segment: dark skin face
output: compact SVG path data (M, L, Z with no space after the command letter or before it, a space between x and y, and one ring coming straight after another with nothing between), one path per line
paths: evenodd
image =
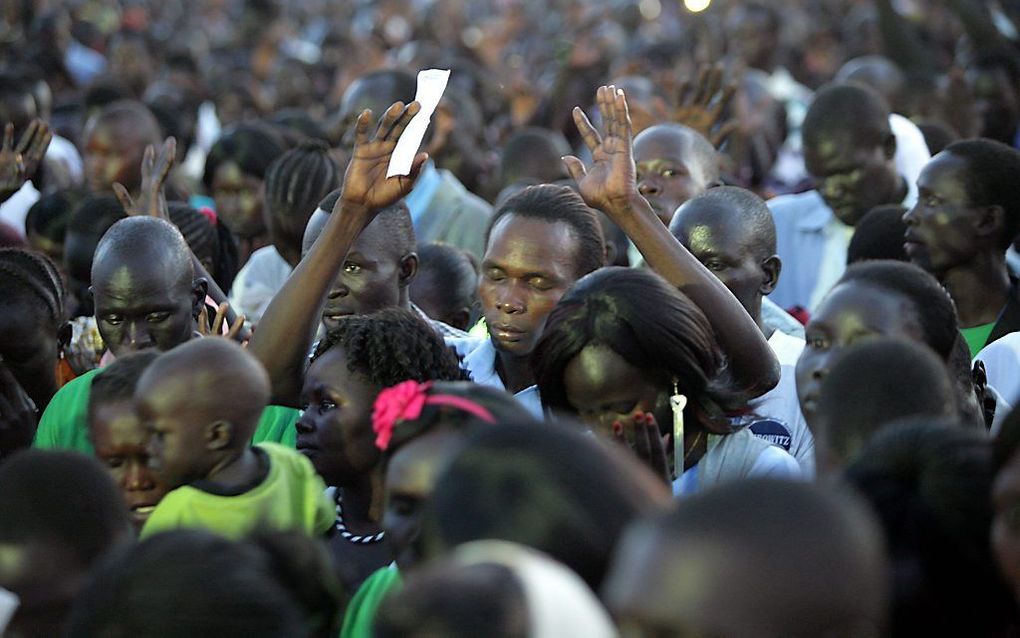
M668 423L670 418L667 394L664 383L656 383L648 371L639 369L605 345L588 345L573 359L568 363L564 371L564 385L568 402L582 420L591 425L599 435L609 438L613 435L612 423L632 421L638 412L652 413L659 423Z
M111 476L118 485L131 512L132 519L137 528L141 528L155 507L167 492L149 466L150 457L146 446L148 434L135 414L133 402L129 399L95 406L90 413L90 434L95 450L95 455L107 468Z
M86 143L84 153L85 172L90 189L94 192L111 191L113 182L119 182L131 192L136 192L141 184L140 166L145 147L151 141L135 127L133 122L107 120L88 127L85 134Z
M0 304L0 358L35 404L41 408L47 404L57 390L55 371L58 354L58 327L36 300L20 299L15 303Z
M369 314L386 308L401 307L406 296L407 287L417 273L417 255L413 253L402 256L395 250L384 226L376 221L364 229L353 244L339 275L328 294L321 324L328 329L334 328L345 316ZM325 212L317 211L310 220L306 230L303 245L303 253L307 254L329 217Z
M146 449L149 456L148 467L159 483L170 490L207 477L220 459L219 436L216 425L219 415L209 406L204 406L192 400L195 389L194 384L180 372L162 374L158 382L144 376L135 391L135 412L147 434Z
M707 169L699 163L699 159L691 150L691 144L688 137L671 129L655 128L642 133L634 141L633 151L639 193L646 199L662 222L668 226L677 208L686 201L702 193L713 185Z
M1020 118L1020 102L1015 88L1010 81L1008 73L1004 69L988 68L975 68L967 71L966 78L974 99L974 106L981 123L980 136L1000 141L1012 145L1017 132L1017 125Z
M499 220L492 230L482 264L478 293L490 337L497 350L519 357L530 355L540 337L549 314L569 287L577 278L574 256L579 246L571 228L564 223L553 223L515 215L511 213Z
M819 467L824 466L824 441L818 441L820 433L815 430L818 422L817 403L822 383L831 368L848 348L875 337L898 337L924 343L923 332L913 304L904 297L861 282L848 282L835 286L821 303L806 330L806 346L796 365L796 385L803 415L815 433L819 454Z
M896 151L895 138L891 136L883 143L869 144L850 131L823 131L818 132L811 144L805 139L804 152L806 167L816 181L816 188L839 220L848 225L855 225L862 216L874 207L884 204L899 203L905 194L905 186L902 179L897 173L893 159Z
M306 408L297 424L297 449L309 459L327 484L331 486L344 487L369 475L381 461L381 453L375 445L375 434L372 428L371 419L374 401L381 388L370 383L362 374L350 371L342 347L335 346L311 363L305 377L301 401Z
M463 437L460 433L443 427L414 439L400 448L388 462L385 479L386 503L382 525L394 550L395 559L399 568L406 571L419 563L423 556L421 529L423 512L440 473L457 449Z
M228 160L216 168L211 184L212 194L218 215L235 235L246 239L264 236L267 232L262 213L264 199L263 180L253 175L244 173L237 163Z
M750 225L742 222L739 211L730 210L720 205L702 205L696 202L690 202L679 209L670 227L671 233L709 270L731 291L740 303L757 322L760 317L762 297L771 293L778 281L781 264L778 257L769 253L759 244L758 239Z
M1013 591L1014 598L1020 605L1020 455L1015 454L997 475L992 490L992 502L994 510L991 539L999 570Z
M97 275L92 288L98 329L107 347L117 356L152 348L167 351L191 338L196 328L195 321L206 293L206 284L204 280L193 281L165 266L176 262L170 258L164 259L157 258L126 259L123 263L97 266ZM112 253L109 258L118 259Z
M917 204L903 218L908 226L905 236L905 249L912 262L937 276L970 261L980 252L989 248L987 225L996 221L990 215L992 207L976 207L971 204L965 188L966 160L944 151L927 164L918 178L919 195Z

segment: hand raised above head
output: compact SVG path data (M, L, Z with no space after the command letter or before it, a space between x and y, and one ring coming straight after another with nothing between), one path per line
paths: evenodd
M374 134L370 134L373 120L371 110L364 110L357 119L355 145L346 171L342 192L336 206L346 206L370 212L377 211L395 203L410 192L421 169L428 157L426 153L417 153L409 175L386 177L389 164L398 140L412 119L420 111L420 105L415 101L405 106L401 101L390 106L378 122Z
M33 119L21 136L16 147L13 140L14 132L14 123L6 123L2 145L0 149L0 201L4 201L20 189L35 173L42 161L53 135L48 125L40 119Z
M174 137L168 137L159 148L158 156L152 144L146 147L142 160L141 171L142 179L138 201L136 203L121 183L114 183L112 188L128 215L146 215L169 220L169 215L164 191L165 183L176 160L176 141Z
M701 66L695 81L686 80L679 85L678 102L673 114L673 120L698 132L718 148L739 125L735 118L724 119L726 111L736 92L736 84L725 79L722 65L705 65Z
M601 210L611 217L628 208L634 197L638 196L635 167L632 155L632 128L625 95L622 90L612 85L599 87L596 100L603 122L604 136L599 133L579 107L574 107L573 118L582 138L592 155L592 165L589 170L577 157L569 156L563 158L567 170L576 183L582 197L590 207Z

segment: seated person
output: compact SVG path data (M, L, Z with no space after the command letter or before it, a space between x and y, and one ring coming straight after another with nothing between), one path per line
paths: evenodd
M134 391L135 412L149 434L150 463L156 478L168 491L142 528L142 539L174 528L203 528L237 540L257 529L294 530L318 537L332 528L333 510L323 493L325 487L308 460L297 452L275 444L265 443L252 448L251 440L270 394L267 374L252 356L231 340L215 338L193 340L164 353L144 371Z
M909 340L883 337L870 339L852 346L832 367L822 383L812 428L817 444L820 469L826 472L841 470L855 458L873 433L893 421L910 417L953 418L957 413L954 387L945 363L928 346Z
M638 635L687 636L779 636L802 638L822 635L872 637L885 635L888 605L887 562L881 531L871 512L852 496L806 484L756 479L692 497L672 511L634 523L621 541L603 595L620 628Z
M783 448L796 458L808 477L814 473L814 443L800 410L794 372L797 360L804 347L804 341L776 329L765 321L762 304L780 278L782 263L776 254L775 227L765 202L752 192L734 187L724 186L711 189L678 207L670 227L671 233L710 271L729 289L759 327L779 360L782 372L779 385L764 395L747 403L751 413L749 428L753 434Z
M418 274L411 283L409 292L411 301L431 318L458 329L466 331L472 327L477 319L478 305L476 294L479 275L477 262L469 253L453 246L439 243L431 243L420 247L418 251L419 265Z
M89 439L93 445L96 457L106 468L118 486L131 514L133 523L139 531L167 491L149 465L150 456L147 448L148 436L134 410L133 397L136 386L143 372L159 356L154 350L130 354L117 360L94 376L89 396L88 411Z
M340 173L327 148L318 143L307 142L276 159L267 169L265 177L265 200L262 211L271 244L255 251L238 274L230 294L231 303L252 325L257 325L268 303L282 286L301 257L302 238L309 218L316 209L318 203L339 185Z

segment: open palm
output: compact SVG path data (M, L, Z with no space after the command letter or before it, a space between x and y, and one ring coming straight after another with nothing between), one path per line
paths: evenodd
M626 207L637 193L635 167L632 155L632 130L625 96L612 85L598 88L596 101L604 123L605 135L600 135L580 108L574 108L573 116L582 138L592 155L593 162L591 168L586 168L578 158L571 156L563 158L568 171L576 183L580 194L587 204L608 214Z
M413 186L418 173L428 155L420 153L415 159L409 176L386 177L391 157L398 140L410 121L420 111L420 105L415 101L406 106L400 101L389 107L379 122L374 135L368 136L373 121L371 111L366 110L359 117L356 124L356 141L351 160L347 167L341 199L346 204L372 210L378 210L394 204L409 193Z

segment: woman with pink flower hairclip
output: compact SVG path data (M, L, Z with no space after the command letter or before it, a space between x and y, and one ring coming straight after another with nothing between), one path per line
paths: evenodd
M405 381L380 393L376 399L372 419L376 447L383 452L385 504L382 526L395 556L395 563L374 573L357 592L346 611L341 638L369 638L372 634L372 626L378 606L388 593L401 586L401 572L413 568L421 558L421 517L424 506L431 494L437 476L459 449L467 433L477 428L509 423L527 423L533 420L528 411L507 393L467 382L425 382Z

